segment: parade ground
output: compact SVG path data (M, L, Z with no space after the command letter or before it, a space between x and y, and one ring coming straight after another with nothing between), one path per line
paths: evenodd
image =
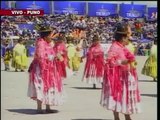
M4 65L1 59L1 119L4 120L114 120L113 117L112 111L107 110L100 106L101 89L101 85L97 85L97 89L92 89L93 86L82 82L81 80L83 75L84 63L81 64L80 71L75 75L69 78L64 81L64 87L66 94L66 102L61 106L52 106L51 108L58 112L54 113L46 114L36 114L36 102L27 97L28 79L28 75L27 70L24 72L14 72L14 68L7 72L4 69ZM142 113L138 114L132 115L132 120L157 120L157 82L153 82L152 78L142 75L141 71L147 57L139 56L137 58L138 64L137 69L139 80L139 87L141 94L142 101L141 104L142 109ZM124 116L120 115L121 120L124 120ZM32 58L30 58L29 63L31 62ZM45 106L42 107L45 109Z

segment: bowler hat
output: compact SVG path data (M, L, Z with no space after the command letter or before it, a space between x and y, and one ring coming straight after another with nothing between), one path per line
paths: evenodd
M69 36L67 37L66 38L68 43L69 41L72 42L73 41L73 37Z
M100 38L96 33L93 37L93 41L99 41L100 39Z
M119 22L121 23L117 23L115 27L115 33L122 34L128 34L127 24L123 22Z
M63 36L59 36L55 39L53 40L58 41L62 41L60 40L64 41L65 39L65 37Z
M49 26L44 24L39 24L35 25L36 30L41 33L44 32L51 32L52 30L53 29Z

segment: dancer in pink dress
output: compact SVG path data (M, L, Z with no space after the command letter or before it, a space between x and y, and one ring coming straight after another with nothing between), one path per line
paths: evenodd
M140 113L140 100L141 102L138 86L138 79L135 67L132 67L131 63L135 60L135 56L124 46L128 44L128 36L127 34L128 32L125 24L121 23L122 24L118 24L117 29L115 33L115 41L111 46L108 52L108 54L105 66L104 77L102 92L100 104L104 107L108 109L113 111L115 120L120 120L119 115L119 113L123 113L125 116L125 120L131 120L130 115L136 113Z
M60 59L56 59L56 63L58 70L58 71L60 74L62 78L63 79L67 77L66 74L66 69L68 61L67 54L67 50L66 46L64 42L65 38L63 36L59 36L55 42L55 44L54 48L57 55L58 56L62 56L58 58Z
M96 84L104 82L103 81L104 65L104 53L102 48L99 42L99 38L100 39L97 35L94 35L93 39L93 43L89 49L87 54L87 58L84 71L84 75L82 81L89 83L89 84L93 84L93 88L96 88Z
M51 29L48 28L50 27L43 26L39 26L38 28L40 32L41 38L39 38L36 42L36 47L34 59L31 64L29 70L29 76L28 95L29 97L37 101L37 112L40 113L44 113L42 110L42 104L45 104L46 106L46 112L54 112L50 108L51 105L60 105L64 102L63 99L63 86L61 78L59 73L57 69L56 63L55 61L57 58L56 54L53 48L50 43L52 40L52 34Z

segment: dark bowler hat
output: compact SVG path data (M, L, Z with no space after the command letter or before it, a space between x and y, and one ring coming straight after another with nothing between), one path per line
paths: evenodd
M65 39L65 37L63 36L59 36L55 39L53 40L58 41L64 41Z
M72 42L74 40L73 37L69 36L66 37L67 41L68 42Z
M115 33L122 34L128 34L127 24L124 22L119 22L121 23L117 23L115 27Z
M19 37L18 42L20 42L24 41L24 39L21 35L20 38Z
M38 24L36 25L35 26L36 30L41 33L44 32L51 32L53 30L49 25L43 24Z
M99 41L100 39L100 38L96 33L93 37L93 41Z
M156 45L157 41L157 37L155 37L154 42Z

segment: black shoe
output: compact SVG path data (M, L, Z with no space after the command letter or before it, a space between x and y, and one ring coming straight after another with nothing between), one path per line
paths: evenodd
M46 109L46 113L57 113L59 111L56 110Z
M93 84L93 89L96 89L96 84Z
M117 119L113 119L116 120L120 120L118 117Z
M11 68L6 68L6 71L9 71L10 69Z
M46 113L42 110L37 110L36 113L39 114L43 114Z
M153 81L156 82L156 78L154 78Z
M18 72L17 68L16 70L15 68L15 72Z

